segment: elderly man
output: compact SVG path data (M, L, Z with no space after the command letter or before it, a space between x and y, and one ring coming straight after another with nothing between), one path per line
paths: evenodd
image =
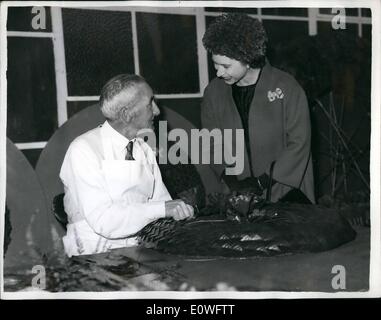
M64 206L69 218L66 235L63 239L66 254L69 256L104 252L114 248L127 247L137 244L136 238L131 236L149 223L159 218L171 217L177 220L185 219L193 216L193 208L180 200L172 200L164 184L152 149L138 135L139 131L153 128L153 120L160 112L155 102L152 90L143 78L136 75L122 74L111 79L102 89L100 99L101 111L107 120L102 125L85 133L74 140L69 147L62 165L60 176L65 188Z

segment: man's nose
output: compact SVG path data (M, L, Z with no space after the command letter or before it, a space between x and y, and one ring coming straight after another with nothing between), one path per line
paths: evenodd
M153 114L154 116L158 116L160 113L160 111L155 101L153 101L152 106Z

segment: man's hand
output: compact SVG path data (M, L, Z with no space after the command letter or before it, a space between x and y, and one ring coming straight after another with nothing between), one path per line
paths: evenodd
M175 220L181 220L193 217L194 215L194 211L193 207L187 204L183 201L179 199L175 200L166 201L165 204L166 217L168 218L171 217Z

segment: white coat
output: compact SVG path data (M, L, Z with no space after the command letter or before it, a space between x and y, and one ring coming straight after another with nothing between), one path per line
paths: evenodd
M125 154L125 148L129 140L113 129L107 121L101 126L89 131L75 139L70 145L61 168L60 177L64 185L65 193L64 204L69 220L66 236L62 237L67 256L100 253L116 248L133 246L137 244L136 238L131 236L152 221L165 216L165 201L172 199L162 181L161 175L152 149L141 139L137 138L134 142L134 160L124 160Z

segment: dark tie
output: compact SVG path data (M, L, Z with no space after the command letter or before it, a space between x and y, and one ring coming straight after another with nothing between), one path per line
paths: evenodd
M125 158L125 160L135 160L133 156L133 141L130 141L126 147L127 151Z

